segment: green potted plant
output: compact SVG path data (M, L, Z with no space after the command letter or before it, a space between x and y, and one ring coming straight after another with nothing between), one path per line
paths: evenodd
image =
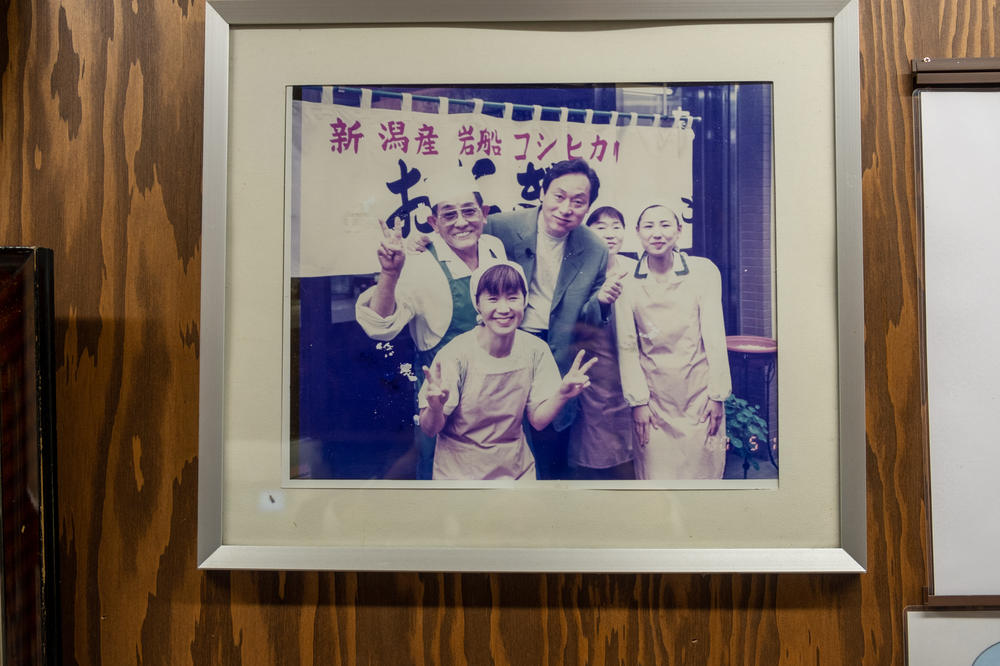
M730 449L740 455L743 460L742 465L745 479L752 464L755 470L759 470L759 464L756 459L755 453L761 445L769 447L767 422L759 414L759 405L751 405L744 399L732 395L725 401L726 423L726 432Z

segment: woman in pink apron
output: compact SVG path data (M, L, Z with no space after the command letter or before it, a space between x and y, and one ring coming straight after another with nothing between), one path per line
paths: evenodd
M526 297L526 281L520 266L512 262L500 262L477 268L470 280L471 296L482 321L475 329L459 335L441 349L430 367L424 366L426 380L419 394L420 426L427 435L437 437L432 476L434 480L462 479L469 480L535 479L534 458L528 446L522 424L526 412L531 425L541 430L553 420L565 403L589 385L587 372L597 359L582 363L583 352L579 353L566 376L562 379L547 344L535 336L517 329L523 319Z
M682 217L668 206L654 205L641 212L637 230L644 252L615 307L623 392L631 407L638 441L635 463L637 479L721 479L725 465L726 431L724 401L732 393L721 301L721 276L716 266L706 258L689 256L677 249Z
M580 322L574 332L575 348L584 350L598 359L598 364L589 374L591 385L579 398L580 409L570 431L568 450L568 460L572 479L600 480L623 480L636 479L633 464L635 437L630 406L624 401L619 368L614 323L599 327ZM634 259L619 254L624 240L625 230L624 215L614 207L604 206L592 211L585 224L608 245L607 280L621 280L633 273L637 263Z

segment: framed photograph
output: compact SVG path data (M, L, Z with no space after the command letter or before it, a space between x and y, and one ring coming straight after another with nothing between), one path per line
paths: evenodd
M595 3L552 3L515 17L496 7L464 7L460 16L437 3L415 10L383 5L333 8L217 2L207 6L200 445L199 564L208 568L552 571L864 571L864 438L857 23L856 3L782 3L765 11L732 3L708 3L694 11L668 2L611 12ZM569 463L549 468L534 415L545 411L527 387L568 384L577 346L555 343L557 298L537 346L559 372L545 385L537 361L519 407L501 408L531 461L528 477L480 471L485 457L449 467L443 461L457 417L450 411L425 450L427 393L450 385L462 419L480 408L470 397L480 356L458 362L454 385L438 362L472 335L536 339L519 330L508 335L461 282L489 274L485 253L522 271L524 330L531 332L534 237L526 250L503 235L505 218L531 219L532 230L551 224L565 164L582 160L589 172L573 224L603 248L573 270L601 272L586 302L600 315L592 329L573 328L573 343L614 326L619 344L587 371L596 377L628 349L628 323L638 346L635 374L623 360L620 383L644 388L656 431L667 430L655 406L668 392L655 378L678 354L651 361L654 336L673 320L681 337L692 331L714 379L691 380L719 410L709 471L675 471L678 454L655 466L640 452L621 475L591 474L618 463L579 457L576 431L594 382L550 416L556 430L567 433ZM651 329L632 282L658 270L663 244L650 228L650 216L669 220L671 270L718 286L694 298L702 319L670 315ZM416 286L439 280L453 288L443 329ZM608 240L582 226L587 213L616 211L620 238ZM475 201L455 204L456 236L444 226L455 189L474 193ZM478 234L479 270L462 253L463 228ZM381 314L371 302L391 283L397 309ZM459 268L425 281L416 271L423 265ZM604 289L615 279L622 285L606 303ZM456 332L459 311L470 313L468 325ZM502 402L493 388L481 404Z
M765 82L654 85L294 86L288 90L286 177L286 356L288 485L295 487L347 487L378 480L386 487L496 487L506 471L524 478L521 468L507 469L494 446L466 447L450 427L444 449L432 454L433 442L414 426L422 377L447 342L474 326L475 304L463 288L474 270L458 254L474 248L474 262L517 258L527 276L535 266L533 247L516 247L483 230L498 220L547 220L538 210L559 202L542 192L548 174L573 163L593 176L595 197L579 208L580 235L588 227L608 244L607 274L629 289L643 285L648 263L637 220L677 216L670 242L691 300L670 301L671 350L704 342L705 350L678 362L646 355L650 367L632 376L620 372L615 323L584 322L573 312L573 336L563 355L564 365L577 347L598 363L589 372L592 386L578 396L573 422L565 429L565 462L552 460L522 427L529 477L602 487L777 488L778 452L773 240L771 83ZM704 450L708 424L696 422L702 403L692 399L690 428L652 444L673 449L672 459L636 468L631 411L623 396L666 367L691 379L683 383L683 399L714 382L728 416L715 431L716 447L700 457L677 447L687 441ZM402 272L394 283L395 311L383 317L372 308L381 275L377 249L395 232L401 248L427 239L428 251L401 252ZM469 188L465 210L473 216L444 226L432 212L438 198L457 188ZM670 394L650 403L661 413L684 417ZM695 310L711 275L717 275L713 306ZM636 314L623 312L624 298L612 311L649 326L650 302ZM462 395L464 408L475 406L471 395ZM558 342L549 341L553 356L561 352Z
M0 457L2 505L2 545L0 605L3 620L0 624L0 663L59 664L58 525L56 510L55 435L52 261L52 250L29 247L0 247L0 400Z

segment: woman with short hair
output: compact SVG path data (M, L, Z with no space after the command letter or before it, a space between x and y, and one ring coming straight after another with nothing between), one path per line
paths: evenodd
M514 262L498 262L474 271L470 280L470 291L481 321L474 329L459 335L441 349L430 366L423 367L426 379L419 393L420 427L429 436L437 436L433 464L432 479L492 480L505 479L523 480L536 478L535 462L523 430L524 415L535 429L543 429L552 421L568 400L580 394L589 384L587 373L596 360L583 363L583 353L578 354L565 377L561 378L550 349L544 341L519 329L524 315L527 287L522 269Z

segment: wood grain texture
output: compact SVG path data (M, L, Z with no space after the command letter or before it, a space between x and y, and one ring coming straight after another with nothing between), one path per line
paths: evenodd
M1000 22L995 0L861 0L864 231L866 288L869 574L858 576L752 575L542 575L199 572L195 569L201 114L204 3L185 0L114 2L4 0L0 36L0 242L48 245L56 252L57 380L64 651L67 664L495 663L500 664L903 664L903 608L921 601L926 576L922 454L924 413L919 348L920 238L915 209L909 64L913 57L997 56Z

